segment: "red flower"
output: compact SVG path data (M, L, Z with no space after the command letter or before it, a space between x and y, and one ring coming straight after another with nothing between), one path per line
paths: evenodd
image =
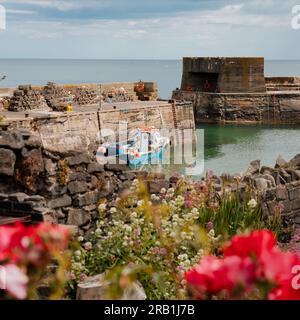
M273 248L276 246L275 235L271 231L265 230L255 231L248 235L238 236L233 237L233 238L228 246L224 248L224 256L234 256L236 255L240 257L250 257L248 256L254 257L258 259L263 256L265 252L269 252Z
M275 242L275 237L273 233L269 231L264 230L262 231L257 231L245 236L237 236L232 239L231 243L224 248L224 258L220 259L210 256L203 259L198 266L186 273L186 279L189 284L195 287L197 293L200 298L208 294L219 294L223 292L227 293L226 298L234 297L237 289L243 290L243 293L247 293L252 288L262 289L262 285L266 288L270 288L268 294L268 299L277 300L295 299L300 301L300 261L296 253L280 251ZM264 295L264 291L260 292Z
M241 287L247 290L251 287L255 277L255 264L248 258L240 258L236 256L228 257L222 260L212 256L204 257L200 264L186 273L185 277L188 283L196 287L199 292L211 294L216 294L222 291L224 291L230 294L234 289Z
M293 288L292 283L290 280L285 280L287 281L282 282L280 286L276 288L270 293L269 294L268 299L271 300L300 300L300 288Z
M35 264L41 262L41 257L47 255L49 251L62 250L66 247L68 239L68 232L66 228L60 226L47 224L41 224L34 226L25 226L19 223L13 226L0 226L0 261L7 260L14 263L26 263L31 263Z

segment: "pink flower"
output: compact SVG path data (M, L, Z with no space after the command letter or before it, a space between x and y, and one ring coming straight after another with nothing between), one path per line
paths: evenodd
M159 251L160 255L166 255L167 253L167 249L165 248L160 248L160 253Z
M209 231L213 229L214 227L214 225L212 221L209 221L206 225L207 230Z
M14 297L20 300L22 300L26 298L27 294L27 288L28 278L17 266L12 264L7 264L9 265L2 266L2 277L0 277L0 288L1 287L6 290Z

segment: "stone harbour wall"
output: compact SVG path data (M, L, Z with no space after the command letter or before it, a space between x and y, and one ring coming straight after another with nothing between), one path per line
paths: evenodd
M173 99L179 100L191 101L194 106L195 121L198 123L212 122L210 123L227 122L255 122L273 124L300 124L300 94L293 92L276 92L261 94L222 94L206 93L190 92L178 90L173 92Z
M35 116L34 114L27 118L10 119L6 124L5 120L0 123L2 127L28 130L35 134L40 135L44 147L48 150L55 152L75 151L92 153L96 151L100 139L107 139L111 133L116 133L121 125L124 129L124 123L129 131L141 126L153 126L159 129L195 129L193 107L190 102L184 102L175 106L166 103L154 106L140 105L134 108L111 109L111 110L83 112L55 113Z
M126 165L114 164L101 165L97 163L94 157L85 152L66 151L56 152L47 150L43 145L39 136L23 130L13 130L11 131L0 131L0 216L20 217L29 216L32 221L46 221L68 225L75 228L82 235L88 235L93 229L98 218L98 206L101 201L106 201L109 207L114 205L116 198L129 189L134 179L139 178L144 180L150 193L159 193L161 189L174 186L180 177L175 176L168 178L162 173L154 173L130 170ZM258 160L252 162L246 172L241 176L234 176L227 174L212 177L216 193L239 191L241 195L241 200L246 189L251 189L254 197L258 197L265 215L273 215L279 207L282 212L283 216L293 223L300 223L300 153L289 161L285 161L282 157L278 157L274 168L262 166Z
M23 131L13 131L5 132L1 131L0 136L0 216L20 217L29 216L34 221L45 221L70 225L78 228L79 234L83 235L93 228L94 222L98 217L97 209L100 201L104 199L109 202L113 202L121 193L129 188L134 179L141 177L147 182L150 192L156 192L157 188L168 187L164 174L151 174L141 171L130 171L126 165L100 165L86 153L67 152L61 153L48 151L44 148L39 137Z

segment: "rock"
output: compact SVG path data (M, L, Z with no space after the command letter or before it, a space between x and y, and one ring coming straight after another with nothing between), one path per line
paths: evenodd
M69 233L72 237L75 237L79 236L79 230L78 226L72 225L63 225L63 227L67 229Z
M78 284L77 289L77 293L76 300L108 300L107 294L107 290L108 292L110 286L110 282L105 279L105 273L91 277L86 278L86 279ZM139 282L134 282L131 286L125 289L123 294L119 300L146 300L147 297L143 288Z
M89 164L87 169L88 173L100 172L104 172L104 165L97 163L91 163Z
M295 181L296 179L296 181L300 180L300 170L292 170L292 180Z
M86 191L87 191L87 183L83 181L73 181L68 184L68 189L70 193L71 194L82 193Z
M30 197L27 194L19 192L20 193L16 193L10 194L8 195L8 199L12 201L19 202L23 202L28 198Z
M87 173L83 172L74 172L70 173L69 177L69 181L75 181L73 180L82 181L87 181L89 177L89 175Z
M44 207L46 205L46 201L45 198L39 195L33 195L31 196L27 196L27 198L25 198L25 202L29 203L33 205L33 207Z
M276 183L274 177L272 175L268 174L265 174L261 176L263 178L269 181L270 181L270 186L272 187L276 187Z
M36 136L32 136L27 140L25 142L25 147L32 148L40 148L42 146L42 142L40 138Z
M46 170L47 174L51 176L56 174L57 167L57 163L54 162L50 159L45 159L44 162L45 172Z
M300 198L300 188L297 188L289 190L289 199L292 201L298 198Z
M269 181L263 178L257 178L253 181L255 181L255 185L256 187L259 191L263 191L267 189L268 189L269 185L268 182Z
M217 193L218 192L222 191L222 186L219 184L214 184L214 189Z
M123 172L122 174L124 181L127 180L134 180L136 177L135 173L131 172Z
M258 174L260 170L260 160L255 160L251 162L250 165L247 170L245 174L246 175L251 175Z
M280 168L285 167L289 164L288 163L281 155L279 155L276 160L275 168Z
M60 185L56 177L52 176L54 177L48 177L43 181L45 181L45 185L43 191L49 195L54 196L59 196L65 194L67 191L67 186L65 185Z
M287 173L287 171L281 168L279 172L280 176L281 177L283 182L286 183L290 183L292 179L291 180L291 176Z
M0 147L7 147L9 148L18 150L23 148L24 146L24 142L23 137L21 133L17 131L10 131L4 132L6 131L1 131L0 134Z
M265 175L263 174L267 174L272 175L274 173L275 169L265 166L262 166L260 170L260 174Z
M0 201L5 200L9 199L8 198L8 195L3 193L0 193Z
M38 208L33 208L32 214L31 215L33 220L36 221L48 223L55 224L58 222L54 211L48 208L40 207L42 208L36 207Z
M64 196L48 201L48 206L53 209L56 208L66 207L71 205L72 203L72 199L68 195L64 195Z
M155 181L149 181L147 182L148 186L149 193L153 194L157 194L160 193L162 188L165 188L167 190L169 187L169 181L163 180L159 180Z
M292 204L292 210L299 210L300 208L300 198L293 200L291 206Z
M88 164L92 161L91 160L88 154L84 153L79 153L81 154L77 154L71 157L67 157L66 159L69 166L73 166L83 164Z
M297 154L294 158L290 160L289 165L289 166L294 167L300 167L300 154Z
M88 212L96 211L97 209L97 205L93 205L95 204L83 207L84 210Z
M71 209L68 211L68 215L67 224L70 225L74 225L80 227L85 225L90 222L91 218L91 216L87 213L84 211L80 209Z
M13 176L14 174L14 169L16 160L16 156L12 150L4 149L0 149L0 175Z
M99 201L100 195L99 191L97 190L89 192L88 192L84 194L76 195L74 199L74 205L78 207L81 207L97 203Z
M106 169L104 170L115 172L122 172L127 170L128 168L129 167L125 164L105 164L104 168Z
M286 200L287 198L287 190L284 186L280 185L281 186L277 186L276 191L276 196L277 200Z

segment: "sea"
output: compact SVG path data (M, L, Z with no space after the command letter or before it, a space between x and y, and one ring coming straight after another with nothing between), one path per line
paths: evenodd
M45 85L49 80L58 83L100 83L134 81L157 81L160 99L169 99L173 89L180 87L182 71L182 62L178 60L78 60L16 59L0 59L0 79L5 76L4 80L0 82L0 87L14 87L20 84ZM289 159L300 152L300 126L231 125L201 125L197 128L204 130L204 170L212 170L218 174L225 172L231 173L244 172L251 160L258 159L265 165L274 165L277 156L281 154L284 158ZM300 76L300 61L268 60L265 63L265 76ZM166 171L184 173L186 168L183 164L162 169Z

